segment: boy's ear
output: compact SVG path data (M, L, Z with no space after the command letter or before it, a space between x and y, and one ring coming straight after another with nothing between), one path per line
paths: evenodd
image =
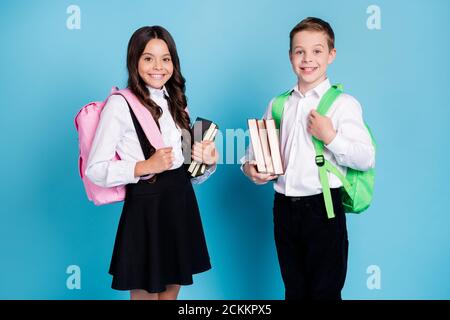
M336 56L336 48L332 48L334 49L330 50L328 58L328 64L331 64L334 60Z
M290 62L292 63L292 54L290 49L288 52Z

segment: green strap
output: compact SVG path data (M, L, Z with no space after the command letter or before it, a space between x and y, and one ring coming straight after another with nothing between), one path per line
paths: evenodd
M323 195L328 218L333 218L335 217L331 194L327 172L329 171L335 174L339 171L336 168L324 158L324 146L323 142L319 140L314 137L312 137L314 148L315 146L316 156L315 160L319 170L319 176L322 188ZM316 111L323 116L327 113L329 109L338 96L342 93L342 85L333 85L323 96L320 101ZM346 181L345 177L341 174L337 177L342 180L341 177L344 178L343 182L345 187L344 181ZM347 186L348 188L348 181Z
M283 115L284 107L286 101L289 97L292 91L293 90L288 90L275 98L274 102L272 104L272 118L275 120L276 126L279 130L282 116Z
M331 86L323 96L320 101L316 111L323 116L325 116L331 106L338 96L342 93L343 89L342 85L341 84L337 84L332 86Z
M328 218L333 218L335 217L330 188L329 187L329 181L327 172L327 168L326 163L329 162L325 159L323 154L324 148L323 142L313 137L313 143L315 148L316 154L315 162L318 167L319 173L319 178L321 183L324 200Z
M327 160L325 160L325 164L324 165L327 171L331 172L332 173L339 178L348 194L351 194L351 185L341 171L340 171L333 165Z

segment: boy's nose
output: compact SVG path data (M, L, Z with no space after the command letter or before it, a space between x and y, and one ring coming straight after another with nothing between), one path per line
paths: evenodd
M303 56L303 57L302 61L305 62L311 62L312 60L310 59L310 55L309 55L305 53Z

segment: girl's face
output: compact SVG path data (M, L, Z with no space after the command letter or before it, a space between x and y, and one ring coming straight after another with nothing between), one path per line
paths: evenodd
M138 62L138 72L140 76L147 85L157 89L161 89L173 74L173 65L167 44L162 39L152 39L147 44Z

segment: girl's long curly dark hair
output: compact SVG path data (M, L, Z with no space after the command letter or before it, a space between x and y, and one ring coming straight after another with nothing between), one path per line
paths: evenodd
M128 82L128 86L141 102L150 112L158 125L158 120L162 114L162 110L155 102L151 100L150 95L145 83L139 75L138 68L139 60L148 42L153 39L158 39L162 40L167 44L174 68L172 76L165 85L167 91L169 95L167 99L170 112L175 122L182 129L189 130L190 122L189 116L185 109L187 105L187 99L185 95L185 80L181 73L179 59L174 40L168 31L160 26L145 26L135 31L128 44L127 57L127 67L129 75Z

